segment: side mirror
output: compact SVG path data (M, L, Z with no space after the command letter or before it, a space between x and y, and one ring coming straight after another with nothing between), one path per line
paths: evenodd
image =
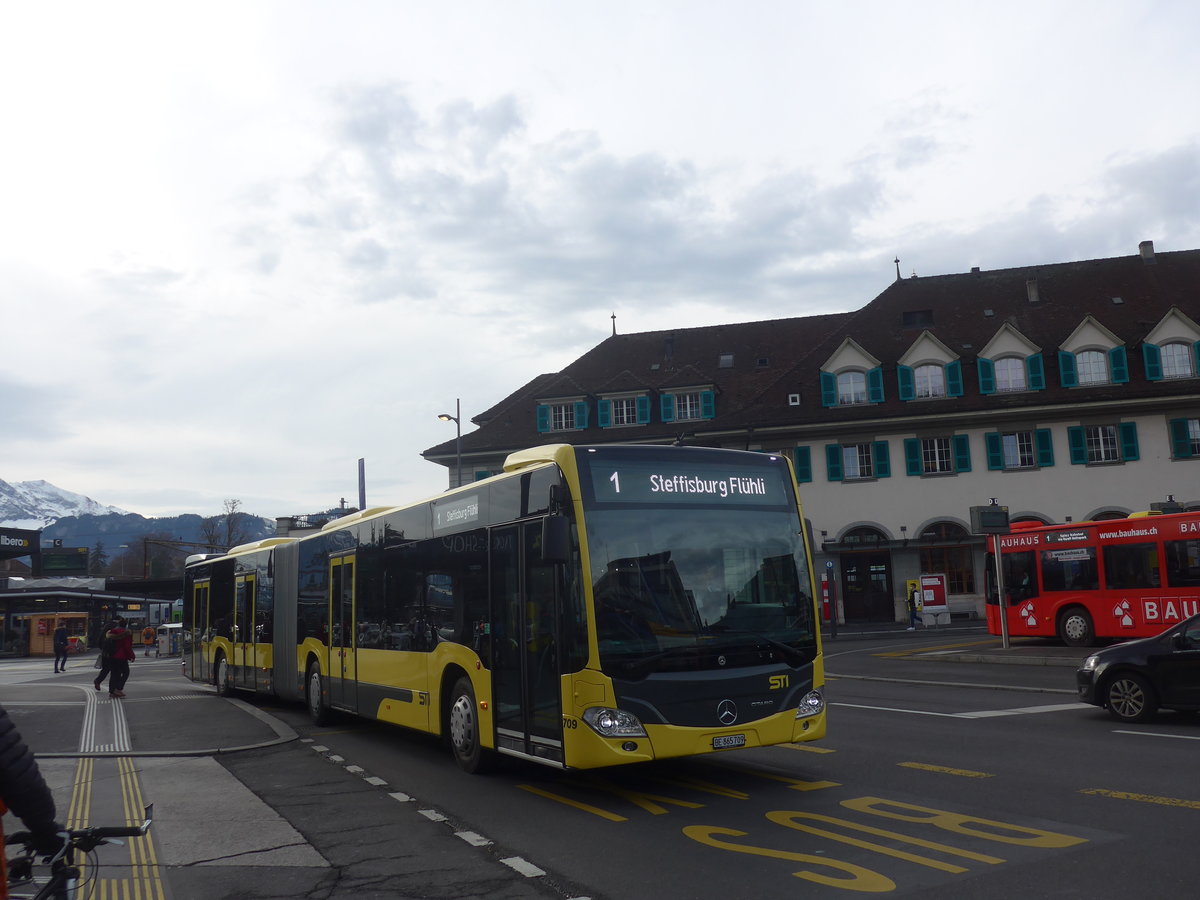
M570 526L568 518L562 515L549 515L542 520L542 560L551 563L565 563L569 561L570 555Z

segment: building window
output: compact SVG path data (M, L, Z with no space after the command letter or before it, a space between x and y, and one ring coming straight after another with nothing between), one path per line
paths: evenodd
M888 441L874 441L851 444L830 444L825 447L828 481L848 481L890 477L890 459Z
M914 438L905 439L904 444L906 473L911 476L952 474L958 472L967 472L971 470L969 439L967 435L955 435L946 437Z
M632 425L637 423L636 398L620 398L611 400L611 422L613 426Z
M1178 342L1171 342L1160 347L1162 374L1163 378L1189 378L1195 375L1193 363L1193 351L1190 345Z
M1169 425L1172 448L1172 458L1177 459L1183 459L1200 458L1200 418L1182 418L1170 420Z
M700 392L689 392L675 395L675 420L693 420L701 418L701 409Z
M563 404L550 404L550 430L555 431L575 430L575 404L571 403Z
M866 373L859 371L849 371L837 374L838 405L862 404L866 402L867 396Z
M950 438L946 437L921 439L921 447L922 469L924 474L932 474L954 472Z
M664 393L660 395L660 416L662 422L669 422L687 420L713 419L715 415L715 392L711 390L695 390L672 393ZM649 421L649 406L646 410L645 422Z
M920 571L927 574L944 573L947 578L947 589L949 594L975 594L975 586L971 546L964 544L957 546L923 546L920 551ZM942 542L965 542L969 538L964 529L952 523L936 523L922 533L921 539Z
M994 364L995 380L995 387L998 392L1015 391L1025 391L1027 388L1025 362L1023 359L1009 357L996 360Z
M946 396L946 388L943 367L939 365L922 365L914 368L914 390L916 399L938 398Z
M871 448L870 443L843 445L842 449L843 457L843 480L853 480L873 477L873 471Z
M989 470L1013 470L1052 466L1054 462L1052 439L1049 428L1008 432L991 432L984 435Z
M1126 422L1113 425L1073 426L1068 428L1068 441L1072 464L1102 464L1133 461L1139 459L1139 450L1136 423Z
M1079 385L1093 385L1109 383L1108 357L1105 353L1094 350L1085 350L1076 354L1076 365L1077 381Z

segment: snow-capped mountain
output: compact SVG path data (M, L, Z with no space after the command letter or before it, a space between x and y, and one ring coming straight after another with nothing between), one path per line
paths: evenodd
M114 506L103 505L86 496L57 487L43 480L11 483L0 480L0 526L31 530L43 528L63 517L87 515L105 515L110 514L129 515L127 511Z

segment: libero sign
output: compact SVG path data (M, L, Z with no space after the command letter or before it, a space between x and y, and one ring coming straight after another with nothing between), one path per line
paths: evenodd
M5 528L0 528L0 558L10 558L28 555L39 548L40 532L36 531Z

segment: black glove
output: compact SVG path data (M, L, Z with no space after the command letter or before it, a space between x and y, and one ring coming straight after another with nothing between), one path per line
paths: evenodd
M57 823L52 823L50 827L32 831L33 847L36 853L40 855L51 856L58 854L67 842L66 830Z

